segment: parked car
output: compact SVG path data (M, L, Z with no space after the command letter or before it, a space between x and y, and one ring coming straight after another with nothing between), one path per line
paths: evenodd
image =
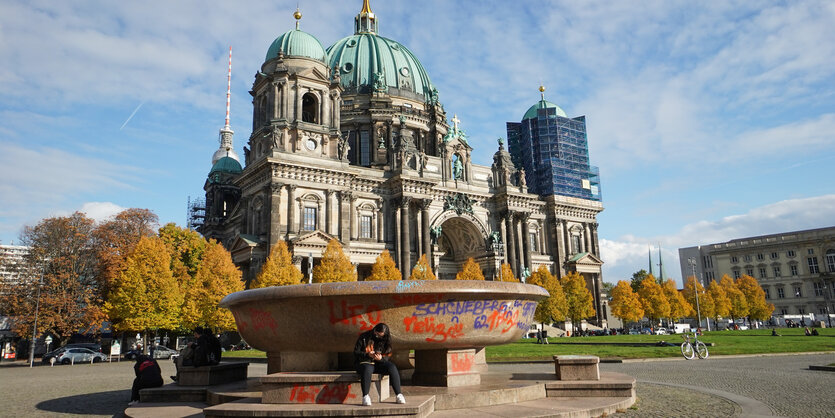
M51 358L54 358L68 349L65 347L60 347L56 349L46 353L43 355L42 360L43 363L49 363Z
M666 328L664 327L660 327L655 330L655 334L658 335L667 335L669 334Z
M107 359L107 356L101 353L85 348L66 348L54 357L57 363L66 364L84 362L101 362Z
M629 335L640 335L641 333L641 331L640 330L636 328L633 328L628 331Z
M128 360L132 360L136 358L137 355L142 354L142 351L138 349L131 349L124 353L124 359Z
M91 350L95 352L102 352L102 349L100 344L94 343L72 343L64 346L66 348L86 348Z
M180 355L177 351L167 347L161 345L153 346L153 359L168 359Z

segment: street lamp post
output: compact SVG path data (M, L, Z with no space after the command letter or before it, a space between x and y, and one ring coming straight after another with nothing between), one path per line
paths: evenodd
M503 250L504 244L500 242L494 242L492 245L493 250L495 254L499 257L499 265L500 281L503 281L503 262L502 264Z
M696 259L692 257L687 260L690 265L693 273L694 281L694 291L696 298L697 307L698 325L699 329L701 325L701 320L699 302L698 289L698 285L696 273L695 269L696 265ZM708 328L709 326L709 320L708 322Z
M30 368L33 367L34 361L34 354L36 342L37 332L37 327L39 311L39 306L40 296L43 278L44 272L44 266L42 265L38 284L37 293L35 315L33 327L33 331L32 338L30 346L30 351L29 356Z
M832 320L830 311L831 295L830 290L830 286L831 282L827 282L824 277L823 286L825 304L827 315L828 325L831 329L832 325Z

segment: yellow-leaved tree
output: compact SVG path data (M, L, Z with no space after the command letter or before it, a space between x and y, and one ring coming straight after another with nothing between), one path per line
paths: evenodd
M432 271L425 254L422 254L418 261L413 268L410 276L408 280L437 280L437 278Z
M571 320L573 330L579 329L579 324L583 319L594 316L596 312L593 305L593 296L586 286L586 281L580 273L576 272L571 272L561 278L560 282L564 291L567 303L567 307L566 316Z
M734 281L728 275L724 275L720 281L720 286L722 287L730 302L729 314L734 323L736 319L746 317L749 311L747 301L745 296L739 289Z
M480 267L475 262L473 257L470 257L464 264L461 271L457 273L455 280L485 280L485 279Z
M568 309L568 303L564 292L562 286L557 278L551 274L546 266L541 265L536 271L532 273L529 279L529 284L537 285L549 292L549 297L540 301L537 306L534 316L536 321L544 324L564 320Z
M610 305L613 315L620 318L624 323L640 321L644 314L644 310L641 303L640 297L633 290L630 282L622 280L612 289Z
M668 318L669 318L676 322L682 318L691 315L693 309L684 297L682 293L677 288L676 284L672 279L668 279L664 283L662 287L670 305L670 312Z
M137 243L125 262L123 270L119 273L103 309L112 322L116 331L139 331L143 333L143 347L147 347L145 336L145 331L163 329L173 329L178 326L183 296L179 286L171 271L169 254L162 240L157 237L142 237Z
M355 269L350 260L344 253L341 245L336 239L332 239L328 244L324 253L320 264L313 269L313 282L317 283L334 282L343 282L356 281L357 277Z
M713 314L714 320L718 324L718 318L728 316L730 312L730 301L725 291L719 283L712 280L708 286L708 292L714 303L714 309ZM723 278L728 276L724 275Z
M185 328L205 327L218 331L235 330L235 323L234 318L229 310L217 306L221 299L230 294L244 289L241 272L234 264L229 252L214 240L209 240L204 255L190 287L186 290L182 313L182 321Z
M402 276L401 272L397 267L388 250L386 249L377 257L371 269L371 275L364 280L373 281L401 280Z
M501 266L501 273L499 278L501 281L512 282L520 282L514 275L511 266L507 263L503 263Z
M293 264L291 255L285 241L280 240L272 248L269 256L262 267L261 271L254 281L250 284L250 288L259 288L273 286L279 286L300 284L303 276L300 270Z
M749 325L752 320L765 320L770 318L774 310L774 305L767 302L764 291L755 278L747 275L742 275L736 282L737 287L745 296L748 307L748 313Z
M702 285L695 280L694 276L689 276L685 281L683 292L685 298L695 311L703 318L712 318L715 314L715 307L713 299L710 293L706 291ZM698 301L696 297L698 291Z
M638 293L640 297L645 316L649 319L651 324L655 324L658 320L669 316L670 310L670 305L662 288L658 283L653 275L647 275L641 282Z

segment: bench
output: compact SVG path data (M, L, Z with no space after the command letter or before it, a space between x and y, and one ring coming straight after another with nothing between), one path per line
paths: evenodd
M223 362L217 365L196 367L188 366L181 367L179 371L179 377L177 383L180 386L204 386L221 384L241 380L247 380L248 362Z
M553 358L555 362L555 369L557 380L600 380L599 367L599 357L587 355L554 355Z
M326 372L282 372L270 374L261 378L262 390L262 403L281 404L356 404L362 403L361 383L360 376L352 371L330 371ZM374 400L380 402L390 397L389 380L388 375L372 374L372 382L369 395Z

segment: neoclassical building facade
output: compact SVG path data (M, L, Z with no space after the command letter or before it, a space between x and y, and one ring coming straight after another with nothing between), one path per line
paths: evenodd
M320 258L329 240L337 239L356 267L360 281L370 274L371 265L383 250L389 251L406 279L419 258L425 254L439 279L452 279L470 256L480 265L486 278L498 280L501 262L509 263L517 277L544 265L559 277L574 270L583 274L595 298L598 323L602 323L600 299L601 266L596 217L603 209L601 201L560 195L541 196L529 193L524 172L516 169L501 139L490 166L476 165L471 158L473 149L457 117L449 118L425 69L406 46L377 34L377 17L366 0L355 20L355 33L325 49L315 37L299 29L300 12L296 11L296 28L277 37L270 47L251 89L254 104L252 131L245 148L243 166L231 154L215 160L204 188L206 193L205 217L199 230L205 237L219 239L230 251L248 282L257 275L273 244L286 240L304 277ZM221 131L221 153L232 146L228 124Z

